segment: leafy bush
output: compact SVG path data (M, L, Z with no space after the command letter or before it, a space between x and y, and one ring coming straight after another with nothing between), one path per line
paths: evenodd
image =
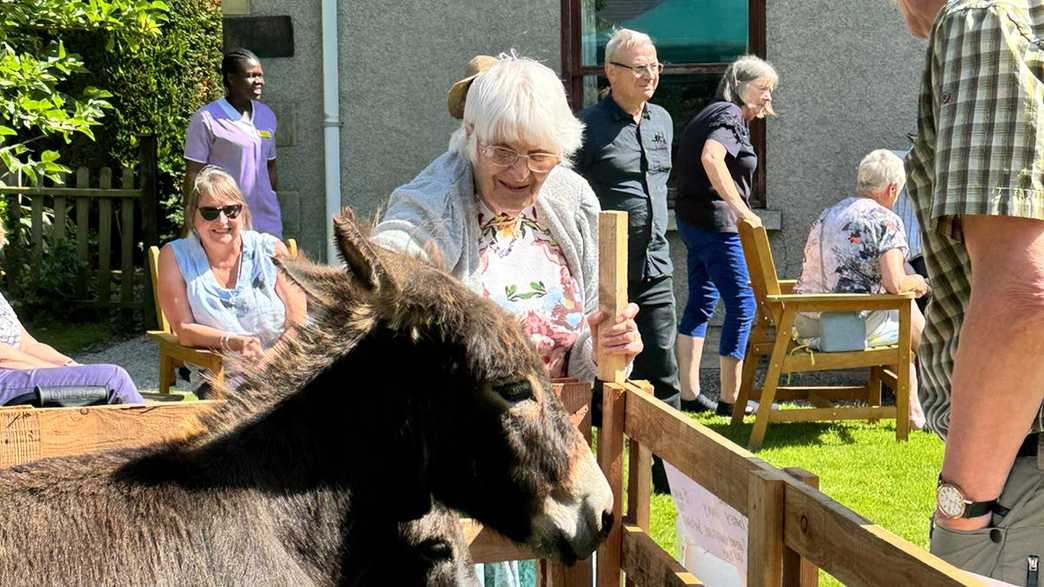
M37 259L30 245L28 222L13 223L8 209L8 244L3 248L5 268L16 276L14 286L9 293L11 302L18 310L19 316L29 319L39 315L68 317L76 306L77 294L75 285L79 277L88 267L87 262L79 257L75 239L69 238L56 241L47 230L44 237L42 255ZM68 235L73 228L70 222ZM27 219L29 215L24 215L23 220Z
M5 0L0 3L0 165L10 171L22 173L31 184L37 183L41 176L55 177L69 170L59 163L59 152L48 146L69 142L75 134L93 138L92 128L98 125L110 95L105 89L96 87L86 79L88 70L80 56L66 49L63 38L76 31L92 31L105 36L106 44L100 49L103 53L117 51L132 53L146 41L158 33L157 24L162 21L166 5L161 1L137 0Z
M175 235L181 224L182 205L181 186L184 170L183 150L185 133L191 115L204 104L221 96L223 91L219 73L222 32L220 2L213 0L168 0L166 18L161 24L159 37L132 53L107 53L104 49L108 32L86 32L70 38L66 45L79 51L92 69L103 79L112 95L108 100L113 108L106 117L104 130L97 133L97 142L77 141L73 144L79 164L95 167L113 162L137 169L141 136L156 135L158 142L159 193L161 211L161 238Z

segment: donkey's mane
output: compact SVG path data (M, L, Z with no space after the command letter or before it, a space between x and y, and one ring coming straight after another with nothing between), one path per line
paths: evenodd
M498 323L509 322L511 328L517 328L517 322L500 308L471 292L433 264L439 262L437 253L428 261L407 257L367 242L378 262L384 278L395 285L376 290L368 286L365 277L353 273L351 261L345 258L346 266L319 265L304 258L275 258L279 270L306 293L308 304L309 323L297 327L295 336L286 337L276 344L272 360L263 367L245 362L237 355L225 357L230 370L238 374L239 384L236 388L224 387L225 403L201 419L208 432L203 439L221 435L263 414L304 387L339 358L349 356L378 325L410 333L415 339L421 336L468 336L467 344L474 350L469 358L480 363L472 367L494 374L501 369L494 362L493 346L498 346L501 353L513 348L517 352L526 352L519 343L525 338L508 336L504 328L493 327ZM362 239L369 230L364 228L357 233ZM468 320L480 327L466 329Z

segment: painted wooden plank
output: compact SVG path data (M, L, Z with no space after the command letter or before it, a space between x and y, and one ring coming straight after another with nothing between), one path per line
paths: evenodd
M91 277L91 272L89 267L88 244L90 200L79 197L76 201L76 225L77 253L83 266L77 279L76 288L77 297L81 299L86 298L88 289L88 283ZM87 188L90 184L90 170L85 167L79 167L76 173L76 188Z
M103 304L110 301L111 276L111 257L112 223L113 214L112 207L112 199L103 198L98 201L99 216L97 236L98 240L98 267L96 297ZM111 188L112 174L110 167L102 167L99 173L99 186L102 190Z
M603 324L610 325L627 304L627 214L623 212L605 211L599 215L599 307L605 316ZM597 356L598 366L598 376L601 381L623 383L626 364L625 358L620 355Z

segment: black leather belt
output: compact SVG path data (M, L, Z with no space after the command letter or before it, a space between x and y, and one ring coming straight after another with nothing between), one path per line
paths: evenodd
M1017 457L1033 457L1038 455L1039 438L1040 432L1032 433L1027 436L1017 452Z

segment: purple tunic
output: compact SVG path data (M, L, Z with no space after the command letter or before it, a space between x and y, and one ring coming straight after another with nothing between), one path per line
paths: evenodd
M193 115L186 134L185 159L200 163L220 166L236 179L251 213L253 229L282 238L282 225L280 207L268 174L267 162L276 159L275 133L277 124L274 112L263 103L252 100L252 117L239 114L224 97L203 107Z

